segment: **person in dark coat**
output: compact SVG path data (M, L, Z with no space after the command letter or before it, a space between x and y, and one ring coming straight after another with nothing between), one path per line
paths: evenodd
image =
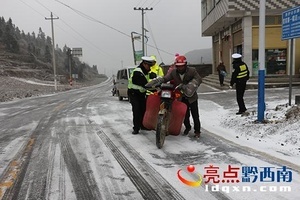
M217 66L217 70L219 77L220 86L224 86L224 79L226 75L227 72L224 64L222 63L224 62L219 62L221 63Z
M200 122L198 104L198 97L197 90L201 83L202 83L202 79L198 73L195 68L189 67L187 65L187 61L185 56L178 56L175 60L175 67L177 67L165 76L160 78L158 78L153 80L146 85L150 87L159 83L165 83L172 80L175 87L179 88L183 92L183 96L181 101L187 105L187 109L184 121L185 128L184 135L187 135L191 129L190 118L190 111L194 122L194 128L195 138L199 138L200 136L201 123Z
M230 87L231 89L233 85L236 84L236 97L239 108L238 112L235 114L239 115L242 114L247 110L244 101L244 95L246 87L246 84L249 79L249 73L248 66L241 60L242 55L237 53L236 53L232 54L233 61L232 64L234 70L232 74L230 83Z
M140 129L143 128L142 123L144 115L146 108L146 89L144 88L146 84L147 84L149 80L149 76L148 74L150 70L150 67L154 65L155 63L154 59L150 57L144 56L143 55L142 60L142 61L139 66L134 69L132 73L128 82L128 94L129 100L132 106L133 118L133 130L132 134L138 134Z

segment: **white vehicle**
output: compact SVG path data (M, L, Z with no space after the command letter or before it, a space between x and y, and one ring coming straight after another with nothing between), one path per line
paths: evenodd
M125 68L120 70L119 69L117 73L116 88L116 95L119 99L121 102L123 99L124 98L128 98L127 90L128 88L128 81L132 72L135 67L127 67Z

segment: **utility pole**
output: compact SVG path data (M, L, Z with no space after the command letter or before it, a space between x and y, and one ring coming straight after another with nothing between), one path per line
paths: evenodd
M145 14L144 10L153 10L152 6L151 8L145 7L147 8L143 8L139 7L139 8L134 7L134 10L141 10L142 12L142 45L143 57L145 54L145 43L144 38L145 40L145 35L144 20L144 14Z
M69 81L72 81L72 66L71 68L72 64L72 51L69 47L67 53L69 60L68 58L69 68L69 75L70 73L69 77Z
M56 70L55 55L55 49L54 34L53 20L56 19L60 19L57 17L58 18L53 18L53 15L51 11L51 16L52 17L48 18L45 17L46 20L51 20L52 36L52 46L53 44L52 51L52 62L54 73L54 79L55 91L57 91L57 83Z

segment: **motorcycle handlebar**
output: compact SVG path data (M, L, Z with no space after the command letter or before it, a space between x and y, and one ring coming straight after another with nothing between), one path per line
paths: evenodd
M150 91L155 91L161 88L161 84L157 84L159 85L150 86L152 87L146 86L144 88Z
M152 91L150 92L162 90L163 89L167 89L175 91L176 90L180 91L180 88L179 90L178 86L174 88L174 85L166 83L159 83L159 84L151 86L145 86L144 88L147 90Z

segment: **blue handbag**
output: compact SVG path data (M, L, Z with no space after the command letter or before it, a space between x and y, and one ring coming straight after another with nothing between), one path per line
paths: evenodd
M221 70L220 73L222 76L226 77L227 73L223 70Z

